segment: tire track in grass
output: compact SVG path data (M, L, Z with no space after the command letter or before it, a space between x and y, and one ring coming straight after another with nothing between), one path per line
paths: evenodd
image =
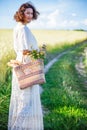
M87 44L87 40L83 42L82 42L78 44L77 44L71 48L60 53L53 59L46 65L45 66L45 70L44 68L45 75L47 73L54 63L58 61L62 56L68 53L72 50L82 45L83 44ZM40 93L44 92L43 91L43 89L41 85L40 86ZM86 83L87 83L87 82L86 81Z

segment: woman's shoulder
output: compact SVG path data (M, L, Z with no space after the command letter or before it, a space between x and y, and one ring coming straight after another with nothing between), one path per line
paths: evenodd
M27 27L25 25L18 23L14 28L14 30L23 30Z
M14 29L14 33L18 32L17 33L19 32L22 33L27 31L28 29L28 27L22 24L19 24L19 23L14 27L13 31Z

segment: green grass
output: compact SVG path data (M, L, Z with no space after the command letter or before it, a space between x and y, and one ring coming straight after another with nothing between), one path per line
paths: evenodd
M6 74L5 81L6 82L1 83L0 81L0 130L7 130L8 115L9 109L10 96L11 90L11 82L12 78L11 75L11 71L9 68Z
M86 130L87 128L87 101L85 96L83 93L84 78L78 73L75 67L76 63L78 63L80 58L83 54L85 46L87 46L86 44L83 44L75 48L67 54L60 59L59 61L55 63L46 75L46 79L47 83L43 85L44 91L41 96L43 105L44 107L45 114L44 119L45 130Z

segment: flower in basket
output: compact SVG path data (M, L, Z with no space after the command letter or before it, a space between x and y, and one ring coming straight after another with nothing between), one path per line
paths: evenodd
M44 60L46 57L46 45L44 43L43 45L38 52L38 50L31 50L33 51L25 50L23 51L23 55L28 55L33 59L40 59ZM11 61L7 63L8 66L13 67L14 67L21 64L22 63L16 60L9 60Z
M46 45L44 43L43 45L38 52L38 50L33 50L28 52L27 54L33 58L36 59L43 59L44 60L46 56Z

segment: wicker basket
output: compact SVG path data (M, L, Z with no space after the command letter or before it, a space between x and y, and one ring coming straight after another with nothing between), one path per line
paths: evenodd
M31 85L42 84L46 82L45 78L44 69L44 65L43 60L39 59L37 59L35 60L30 62L26 64L22 64L15 67L14 68L15 73L16 73L19 85L20 88L23 89L29 87L33 86Z

